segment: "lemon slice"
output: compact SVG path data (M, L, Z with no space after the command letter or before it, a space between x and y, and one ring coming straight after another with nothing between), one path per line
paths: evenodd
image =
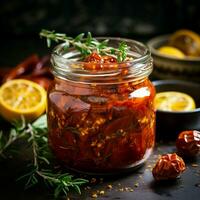
M12 121L20 119L22 115L23 115L26 121L31 121L38 117L45 111L46 107L46 92L41 86L34 82L28 80L20 79L17 79L6 82L0 88L0 114L7 120L11 122Z
M196 33L190 30L178 30L170 37L169 44L172 46L177 48L183 52L184 52L185 55L194 57L199 56L200 56L200 36Z
M196 107L195 102L193 98L187 94L179 92L172 91L168 91L166 92L161 92L156 94L155 101L155 105L156 109L166 111L190 111L195 109Z
M174 47L168 46L164 46L162 47L161 47L158 49L161 54L163 54L171 56L178 58L184 58L185 56L183 52L178 49Z

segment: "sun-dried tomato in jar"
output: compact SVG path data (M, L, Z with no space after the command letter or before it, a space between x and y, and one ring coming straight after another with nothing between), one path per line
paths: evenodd
M143 44L130 40L126 41L130 48L130 56L126 61L119 63L115 57L110 56L100 55L94 52L83 60L79 60L79 54L73 48L70 52L65 50L64 44L58 45L52 55L53 71L55 79L48 92L48 108L47 113L48 117L49 139L49 143L51 148L59 160L64 163L67 168L87 173L115 173L132 169L141 164L148 158L154 146L155 132L155 111L153 101L155 94L155 90L148 78L152 70L152 60L148 50ZM119 43L122 40L116 39L110 39L110 45Z

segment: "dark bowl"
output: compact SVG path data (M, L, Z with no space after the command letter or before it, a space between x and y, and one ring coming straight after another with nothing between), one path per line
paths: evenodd
M185 81L175 80L161 80L159 81L153 81L153 83L156 89L156 92L172 91L176 91L185 93L191 96L194 100L196 104L196 109L192 111L175 112L173 111L165 111L157 110L156 113L156 135L158 140L175 140L180 132L186 130L200 130L200 84Z
M147 44L149 47L151 51L154 62L154 69L153 74L155 78L160 79L172 79L187 80L191 80L195 82L200 82L200 57L192 57L178 58L167 55L161 54L158 50L159 47L167 45L169 41L170 35L163 35L154 38L150 40Z

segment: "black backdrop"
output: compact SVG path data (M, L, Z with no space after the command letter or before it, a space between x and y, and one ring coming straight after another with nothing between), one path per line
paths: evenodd
M15 66L25 58L31 54L36 53L42 56L51 52L46 46L45 40L41 40L38 34L42 28L53 29L59 32L64 32L71 36L74 36L79 33L91 31L94 36L104 36L127 37L145 42L156 35L170 33L181 28L188 28L200 33L200 0L0 0L0 38L1 42L0 55L0 67L11 66Z
M199 32L200 28L200 18L199 14L200 10L200 0L0 0L0 25L1 29L0 34L6 36L31 36L38 33L41 28L54 29L58 31L63 31L72 35L82 32L90 31L96 35L105 35L148 38L158 34L168 33L180 28L188 28L193 30Z

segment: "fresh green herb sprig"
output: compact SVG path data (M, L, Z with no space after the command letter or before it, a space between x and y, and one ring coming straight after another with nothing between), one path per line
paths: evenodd
M109 40L98 41L97 39L93 38L90 32L89 31L85 37L85 34L83 33L80 34L74 38L70 37L63 33L56 33L55 31L51 31L44 29L40 31L40 35L41 37L45 37L47 41L47 46L50 47L51 45L51 41L57 42L63 42L65 43L65 47L68 48L72 46L76 48L82 55L84 57L91 54L92 52L96 52L103 55L108 55L113 56L117 58L118 62L124 62L127 56L127 51L131 48L124 42L119 43L119 47L117 48L109 47L108 44Z
M68 173L62 173L61 171L57 171L53 168L52 164L52 155L48 147L47 136L47 124L46 115L43 115L30 125L30 123L26 124L24 119L19 123L14 123L7 137L6 138L6 134L1 131L0 134L0 156L5 157L5 152L10 149L17 140L21 139L25 139L30 146L32 151L33 157L32 161L27 168L28 172L19 178L18 180L26 180L25 189L29 188L37 184L42 181L48 186L54 188L54 194L56 198L62 193L67 195L71 188L75 189L79 194L81 193L80 186L88 182L87 180L80 178L75 178Z
M18 122L13 122L12 127L10 130L8 135L4 133L2 132L4 131L0 131L0 157L5 158L7 158L6 157L5 153L14 142L22 138L24 138L28 135L26 134L27 130L25 130L25 120L22 116L20 123Z
M121 62L125 60L127 56L127 52L129 49L128 45L124 42L121 42L119 45L117 57L117 59L120 63Z

